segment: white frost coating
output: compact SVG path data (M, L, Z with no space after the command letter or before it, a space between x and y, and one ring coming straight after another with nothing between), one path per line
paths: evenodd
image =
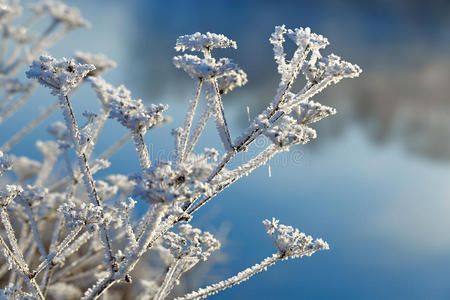
M46 14L51 16L55 21L63 23L67 28L72 29L83 27L90 27L90 23L83 18L78 8L70 7L66 5L62 2L56 1L47 1L39 3L30 5L30 7L36 15L41 15Z
M215 48L232 48L237 49L237 45L236 42L228 38L222 34L218 34L207 32L206 34L202 34L198 32L194 33L195 34L181 36L177 39L175 49L178 51L184 51L188 50L191 51L208 52Z
M284 51L284 47L283 44L285 41L284 35L286 32L285 24L281 26L276 26L275 29L274 33L272 33L271 37L269 40L273 47L274 55L275 60L278 65L278 71L280 74L284 74L287 72L286 55Z
M48 55L43 55L37 60L33 61L33 62L26 74L28 78L33 78L38 79L39 83L51 89L54 96L59 94L66 96L70 90L78 86L86 75L96 68L92 65L75 63L74 60L69 60L65 58L58 60Z

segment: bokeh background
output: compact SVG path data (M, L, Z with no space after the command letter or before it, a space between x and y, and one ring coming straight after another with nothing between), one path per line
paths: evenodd
M225 97L224 103L233 136L237 136L248 124L246 106L254 117L274 96L279 78L268 39L275 25L285 24L289 27L307 27L329 38L331 44L327 50L361 66L363 71L360 78L342 81L314 99L338 109L338 114L317 123L318 139L277 157L270 163L233 185L200 211L193 221L198 226L226 236L222 257L208 275L188 282L188 290L226 278L272 254L274 250L260 221L273 216L314 236L322 237L329 242L332 250L301 259L280 263L246 283L210 298L215 299L449 299L450 239L450 1L390 0L360 1L356 0L326 1L245 1L231 0L209 1L152 1L77 0L66 4L78 6L93 27L68 34L49 51L53 56L71 56L74 50L103 53L118 62L118 67L104 77L114 84L125 84L136 97L151 103L169 103L173 123L147 134L153 157L166 158L173 145L170 129L181 125L193 83L187 75L173 67L171 59L175 54L173 47L177 36L198 31L222 33L238 42L238 50L217 50L217 56L232 57L248 74L249 84ZM113 156L111 172L131 173L139 170L131 142ZM57 113L14 148L13 153L39 158L40 154L30 146L38 138L47 138L42 132L49 123L61 117ZM31 116L54 101L42 87L27 107L21 110L22 116ZM107 148L124 130L111 121L96 151ZM87 87L75 95L78 111L96 100ZM1 141L24 124L20 119L13 118L0 127ZM200 146L220 145L213 126L209 126ZM268 165L273 176L268 176Z

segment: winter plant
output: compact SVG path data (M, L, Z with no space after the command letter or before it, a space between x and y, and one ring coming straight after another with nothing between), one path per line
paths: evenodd
M222 98L234 89L247 83L247 74L228 58L215 58L212 51L217 48L237 48L236 42L223 35L214 33L183 35L176 40L175 49L184 53L173 58L174 65L188 74L194 81L194 92L189 101L184 126L172 131L175 142L175 158L170 161L154 161L148 151L145 135L148 131L167 122L166 104L147 104L134 98L125 86L114 87L100 76L117 65L104 56L77 52L73 58L56 58L42 53L67 32L90 25L82 17L79 11L60 2L45 2L31 5L29 20L21 17L23 8L17 0L11 1L2 0L0 7L1 38L0 51L0 123L11 116L29 99L39 84L48 89L56 102L0 144L0 217L2 226L0 230L1 261L0 268L0 299L96 299L107 295L111 298L163 299L169 297L182 275L220 248L220 242L210 233L189 225L194 213L237 180L264 164L276 154L298 144L305 144L316 137L316 131L309 125L337 112L333 108L311 101L312 97L328 86L346 78L358 77L362 69L333 54L322 56L322 51L328 44L328 39L305 28L290 29L278 25L270 38L281 79L274 97L266 109L251 121L249 127L234 138L227 123ZM240 283L281 260L311 255L317 251L329 249L328 244L272 219L262 221L275 247L274 254L230 278L186 294L178 299L197 299L206 297ZM54 139L49 141L37 141L36 146L43 155L43 161L36 161L24 156L15 156L9 151L27 134L58 108L62 111L63 122L56 122L48 128ZM138 174L111 174L102 179L95 176L98 171L109 167L108 158L130 139L134 142L141 170ZM75 118L71 97L83 83L90 86L101 104L100 111L83 113L85 120ZM93 150L108 118L117 121L129 132L98 157L93 157ZM206 148L194 154L195 147L209 119L214 119L223 149ZM229 164L240 153L246 151L258 139L268 139L271 143L257 155L233 168ZM140 266L149 268L150 260L159 260L159 268L152 267L152 276L133 276ZM34 31L34 24L45 18L51 18L50 26L40 33ZM293 85L301 73L307 81L302 90L294 91ZM194 119L202 90L205 96L206 108ZM293 42L296 48L291 58L286 57L283 44ZM136 214L136 202L146 202L147 212ZM27 81L19 80L16 75L27 65ZM133 288L117 288L118 283L132 283ZM65 174L55 167L58 162L65 164Z

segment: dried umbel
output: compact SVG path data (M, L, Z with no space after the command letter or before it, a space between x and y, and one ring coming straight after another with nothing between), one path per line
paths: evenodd
M88 25L78 10L59 2L46 1L32 6L32 19L21 28L11 25L23 12L17 1L0 5L0 22L4 28L4 38L18 45L9 59L0 63L0 88L6 95L0 103L0 123L24 104L38 84L20 81L14 76L23 65L33 60L26 75L51 91L57 98L55 103L27 124L0 147L0 219L2 226L0 233L0 269L0 299L59 299L63 297L97 299L104 295L124 298L151 299L175 298L174 288L188 270L210 258L220 246L219 240L211 234L188 224L198 210L233 183L264 164L275 155L297 144L304 144L317 137L313 123L336 113L335 109L310 100L327 86L341 80L358 76L361 70L358 66L342 60L334 54L321 56L329 41L307 28L288 29L284 26L277 26L270 39L281 78L275 97L267 107L253 119L242 133L234 135L228 126L223 99L235 89L247 84L247 74L227 57L215 58L213 50L219 48L237 48L237 43L224 35L212 33L196 33L178 37L175 50L193 52L174 56L174 66L184 71L194 80L194 91L189 101L184 124L171 131L175 142L173 157L158 161L150 155L145 138L147 132L168 122L165 104L150 104L134 99L127 87L112 85L99 76L117 65L105 56L76 51L74 59L57 59L41 52L70 30ZM330 249L322 239L315 239L290 226L282 225L275 219L263 221L276 250L272 256L228 279L187 294L179 299L196 299L205 297L240 283L281 260L311 255L317 251ZM55 111L60 106L64 122L57 121L49 126L50 140L36 141L36 147L42 154L42 161L6 153L26 135ZM109 158L131 138L134 143L141 170L133 174L108 174ZM100 110L83 110L79 120L72 104L72 95L87 81L100 103ZM118 122L129 131L101 155L94 151L106 122ZM223 149L206 148L200 152L196 147L209 119L214 120ZM257 138L271 141L259 152L238 163L230 164L238 154L248 150ZM30 29L33 20L46 17L53 21L33 45ZM291 58L287 57L283 45L292 41L296 47ZM301 73L307 82L299 91L292 90ZM196 119L199 101L205 101L204 109ZM116 287L119 282L133 283L133 285Z
M55 21L63 24L67 27L71 29L82 27L89 27L90 23L82 18L80 11L76 8L68 6L61 2L55 1L46 1L31 6L32 11L39 16L45 14L50 15Z
M38 61L34 61L30 67L29 71L25 72L28 78L35 78L43 85L51 89L53 95L61 95L65 96L74 88L78 86L87 74L95 69L94 65L86 64L79 64L72 60L63 58L60 61L48 55L42 55Z

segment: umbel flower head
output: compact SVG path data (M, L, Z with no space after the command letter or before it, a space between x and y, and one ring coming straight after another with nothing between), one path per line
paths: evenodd
M137 184L132 195L139 197L149 203L179 203L192 200L198 194L204 193L209 189L208 185L203 182L205 171L201 170L203 166L209 170L212 168L206 163L201 161L197 164L186 163L178 168L172 166L172 162L158 161L151 168L147 178L136 178Z
M293 118L289 116L283 116L281 121L279 125L276 125L265 131L265 136L269 138L274 144L280 147L288 147L292 145L300 143L305 144L312 139L316 138L317 135L315 130L302 124L300 124Z
M217 61L213 58L199 58L198 56L185 54L186 55L176 56L172 59L175 67L183 69L190 77L195 78L209 79L215 77L217 78L222 76L231 75L232 71L235 74L239 74L238 66L229 59L227 58L222 58Z
M23 192L23 190L21 186L15 185L6 185L5 187L0 190L0 206L6 206L17 196Z
M83 79L88 73L95 69L95 66L90 64L79 64L74 61L75 60L63 58L58 60L49 55L43 55L37 60L33 61L29 69L26 73L26 77L38 79L39 83L51 89L51 93L54 95L61 95L66 96L70 91L72 89L79 85Z
M196 32L196 33L188 35L181 36L177 39L175 49L178 51L185 51L187 50L192 51L196 51L205 53L209 53L212 49L217 48L232 48L237 49L237 45L236 42L228 38L222 34L217 34L208 32L205 34L201 34L200 32Z
M291 226L287 226L279 223L279 220L272 218L272 220L264 220L263 223L266 228L267 233L274 243L279 253L283 259L290 257L294 258L304 256L304 255L309 256L318 250L329 250L329 246L328 243L319 238L314 240L311 236L307 236L306 234L301 232L296 228L295 229Z
M177 40L175 48L178 51L195 51L202 52L204 56L203 58L193 55L186 54L174 57L173 62L175 67L183 69L187 74L193 78L206 79L206 80L214 78L218 79L218 84L220 92L224 94L239 86L243 86L247 81L247 74L228 58L222 58L217 60L211 56L211 50L215 48L237 48L236 42L221 34L217 34L208 32L205 35L198 32L193 34L181 36Z
M83 202L78 207L74 202L70 201L63 204L59 210L63 213L66 220L66 227L70 229L74 229L80 226L86 225L89 232L92 232L98 229L98 224L102 222L102 208L91 203L87 204Z
M31 5L31 8L36 15L40 15L47 14L51 16L55 21L63 23L68 29L73 29L83 27L89 27L90 23L83 18L78 8L68 6L62 2L56 1L46 1L37 4Z
M220 248L221 244L210 232L202 232L199 228L194 228L189 224L183 224L179 226L179 233L167 232L163 237L164 243L170 251L174 258L188 257L206 261L212 252Z
M145 133L150 128L156 125L164 120L162 112L166 110L169 106L161 104L157 105L153 104L147 107L143 104L141 99L137 100L134 100L129 97L116 97L111 99L109 103L111 111L109 116L118 120L121 124L134 132Z

